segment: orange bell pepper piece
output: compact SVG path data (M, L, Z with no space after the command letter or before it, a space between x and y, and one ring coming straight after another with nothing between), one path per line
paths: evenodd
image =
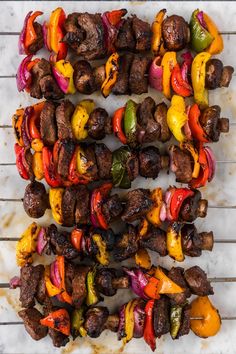
M83 235L83 230L81 229L75 228L71 233L71 242L73 246L74 246L76 250L80 251L81 249L81 242Z
M68 336L70 335L70 317L66 309L59 309L59 310L49 313L49 315L44 318L40 320L40 324L47 327L52 328L57 331L62 333Z
M208 48L205 50L209 53L212 54L212 55L221 53L223 51L224 47L223 39L220 33L219 32L217 27L212 19L204 12L203 15L204 20L207 26L207 28L209 32L214 38L212 42Z
M163 69L163 77L162 81L163 85L163 94L164 94L166 98L170 99L171 97L171 75L174 68L177 63L176 52L166 52L163 57L162 60L161 65Z
M22 131L21 129L23 121L24 115L24 110L22 107L21 109L17 109L15 114L13 115L12 119L12 123L15 135L16 140L19 145L23 147L24 145L24 143L22 135Z
M49 297L53 297L61 293L61 289L60 289L53 285L50 279L50 271L48 266L46 267L45 268L45 272L44 276L46 289Z
M185 292L183 291L185 290L174 282L166 275L165 274L160 267L157 267L156 271L155 272L155 276L159 281L158 289L157 290L159 294L173 294Z
M147 234L148 230L149 224L146 218L143 218L140 223L139 226L138 233L141 238L145 236Z
M159 299L160 297L159 291L160 285L160 280L155 277L150 277L148 282L144 289L144 292L149 298L154 299Z
M166 9L162 9L156 14L154 22L152 24L152 37L151 48L154 55L156 56L160 53L159 52L162 42L162 23L164 19L164 17L166 13Z
M67 46L65 42L62 42L64 36L63 29L63 25L66 18L65 11L61 8L59 7L53 11L52 12L50 18L48 29L48 33L50 46L53 51L57 54L57 58L56 59L57 61L65 58L67 54Z
M64 256L57 256L56 260L58 264L59 272L61 279L61 287L62 291L61 295L64 301L70 304L72 304L72 297L68 294L66 290L65 279L65 263Z
M35 11L28 19L26 27L25 41L24 42L26 53L27 51L29 46L37 39L37 35L34 28L34 22L37 17L43 14L43 12L39 11Z
M153 200L154 204L153 208L149 211L146 215L147 220L153 225L156 226L160 226L162 222L161 223L160 217L160 213L163 203L163 196L162 189L160 188L155 188L151 193L151 199Z
M147 250L145 249L140 249L136 252L135 257L135 261L138 266L145 269L150 269L151 265L151 259L149 254Z

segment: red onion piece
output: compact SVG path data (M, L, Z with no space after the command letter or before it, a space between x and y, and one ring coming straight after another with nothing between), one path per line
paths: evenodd
M163 223L166 219L167 215L166 209L166 205L165 202L162 202L162 205L160 211L160 219Z
M172 221L173 219L172 215L171 214L170 209L171 201L174 190L174 188L170 188L172 189L167 190L165 194L166 211L166 217L168 221Z
M199 11L196 16L202 27L207 30L207 26L205 21L204 18L203 13L204 15L203 11Z
M139 338L143 337L145 320L145 311L144 306L145 308L144 302L141 302L141 301L135 306L134 311L134 328L133 337L135 338Z
M27 66L28 64L31 60L33 56L34 55L27 55L22 61L18 68L16 78L18 91L20 92L24 90L29 85L31 78L31 74L29 70L28 72Z
M193 57L190 51L188 51L183 53L182 52L181 57L183 60L187 65L189 70L191 69L192 61L193 61Z
M181 67L181 74L184 81L189 82L188 79L188 66L186 62L184 62Z
M14 276L14 277L10 279L9 284L9 288L12 289L16 289L16 288L21 286L21 281L20 277L16 276Z
M118 336L118 340L121 340L124 336L125 338L125 328L124 330L125 324L125 304L123 304L120 309L119 312L119 320L118 333L117 331Z
M163 88L162 82L163 74L163 70L161 64L160 66L161 61L161 57L159 56L153 60L149 70L149 74L148 79L149 77L149 83L151 87L161 92Z
M192 140L192 136L190 127L189 126L188 120L187 120L183 127L184 135L186 136L187 140Z
M207 146L203 148L206 154L207 159L209 168L209 171L208 182L212 181L213 177L214 179L216 168L216 160L213 152L211 148Z
M69 79L68 78L63 76L53 65L52 68L53 75L58 85L63 92L64 93L66 94L68 90L69 83Z
M18 47L19 53L20 55L25 54L26 54L25 51L24 43L26 34L26 30L27 22L29 18L33 12L34 11L29 11L24 20L24 22L22 30L19 37L18 43Z
M50 266L50 278L54 286L56 286L58 288L62 287L61 286L61 279L58 266L57 261L54 261Z
M48 39L48 26L46 21L44 21L42 28L43 34L43 38L45 47L48 51L52 51L51 50Z
M41 256L48 242L46 238L46 229L43 227L42 227L39 232L37 239L37 244L36 249L37 253Z
M99 224L97 220L96 216L94 212L94 205L95 191L92 191L90 202L90 218L91 222L94 227L99 227Z
M125 272L125 273L129 275L131 283L131 287L134 293L143 299L147 299L148 297L145 295L144 290L144 289L148 282L148 280L144 273L139 269L130 270L124 267L123 269Z

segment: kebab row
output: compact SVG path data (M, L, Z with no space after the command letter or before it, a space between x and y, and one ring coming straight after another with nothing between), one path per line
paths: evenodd
M169 332L174 340L190 332L190 326L195 334L204 337L216 334L220 327L220 317L216 309L215 310L207 296L213 294L213 290L203 270L198 265L185 270L179 267L174 267L169 271L161 267L153 268L147 272L135 268L131 269L95 268L91 266L74 264L65 260L63 256L57 256L55 260L48 266L39 265L35 266L29 264L22 267L20 277L14 277L10 282L10 288L20 287L20 301L23 308L18 314L23 320L26 329L33 339L38 340L49 334L53 340L53 344L58 347L66 345L71 334L74 340L77 336L89 336L93 338L99 337L103 330L108 329L118 333L118 340L122 339L125 344L133 338L139 338L143 337L152 350L155 350L155 339ZM121 307L119 313L111 315L106 307L97 304L101 299L101 294L108 296L114 296L118 288L125 289L130 288L139 296ZM201 313L201 321L208 319L203 327L190 316L197 317ZM193 293L201 297L194 300L190 307L187 300ZM44 314L34 307L36 302L40 304Z

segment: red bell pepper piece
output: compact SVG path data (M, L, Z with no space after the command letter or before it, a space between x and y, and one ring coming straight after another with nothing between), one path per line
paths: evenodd
M199 108L197 104L196 103L191 106L188 117L188 121L189 125L193 138L201 142L209 142L209 140L203 129L200 124L199 119L201 113Z
M174 68L171 75L171 81L172 89L179 95L183 97L189 97L192 93L192 88L188 82L183 79L181 71L179 64L177 63Z
M149 345L153 352L155 351L156 347L156 340L154 332L153 323L153 309L155 301L153 298L146 303L145 310L146 318L145 316L144 335L144 339L148 345Z
M101 186L100 187L93 190L91 198L91 213L95 218L98 224L98 226L106 230L108 229L108 225L102 212L102 203L104 199L108 194L112 188L112 183L106 183Z
M49 186L54 187L58 187L62 184L61 181L61 180L57 173L56 175L55 167L53 161L53 155L51 150L47 147L43 147L42 151L42 155L43 165L44 175L45 179Z
M123 144L125 144L127 143L127 139L122 129L122 124L124 116L125 108L126 107L122 107L115 111L115 112L113 116L113 121L112 119L113 126L113 130L115 134Z
M26 30L24 42L25 52L27 54L29 54L28 49L29 46L37 39L37 35L34 28L34 22L37 17L43 14L44 13L40 11L36 11L28 18L26 26Z
M205 152L203 148L203 144L201 142L199 145L199 157L200 169L199 176L196 178L192 179L192 180L190 183L191 188L199 188L205 186L208 180L209 176L209 169L207 157Z
M24 165L23 161L24 157L23 156L25 153L25 148L20 146L20 145L16 143L14 146L15 153L16 157L16 165L19 173L22 178L26 180L29 180L29 175L27 170Z
M40 114L43 108L45 102L41 102L39 103L34 105L33 108L33 113L29 121L29 132L32 139L41 139L41 136L39 128L40 123L39 118L40 120Z
M192 190L185 188L176 188L176 189L173 194L170 204L170 210L172 218L173 221L177 221L180 210L181 207L184 200L194 195L194 193Z
M118 9L120 10L115 10L108 12L106 12L106 15L111 25L116 26L120 23L122 17L126 15L127 14L127 10L125 9Z
M66 309L63 308L56 311L49 313L49 315L44 318L40 320L40 324L47 327L52 328L57 331L62 333L68 336L70 335L70 317Z
M81 243L83 235L83 230L81 229L75 228L71 233L71 242L75 249L79 251L81 251Z

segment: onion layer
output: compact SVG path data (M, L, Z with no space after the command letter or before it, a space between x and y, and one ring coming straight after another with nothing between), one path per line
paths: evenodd
M18 68L16 78L18 91L20 92L24 90L30 84L31 78L31 74L29 70L27 68L28 63L30 62L33 56L34 55L27 55L22 61Z
M52 68L53 75L58 85L62 91L62 92L66 94L68 90L69 84L69 80L68 78L63 76L53 65Z
M216 165L216 160L212 150L210 147L207 146L203 148L206 154L207 159L208 163L209 171L208 182L212 181L215 175Z
M149 83L151 87L161 92L163 88L162 82L163 74L163 70L161 65L161 57L159 56L153 60L149 70Z
M19 37L18 43L18 47L19 53L20 55L25 54L25 48L24 44L26 33L27 22L29 18L33 12L34 11L30 11L26 16L24 22L22 30Z
M42 227L39 232L37 239L37 244L36 249L37 253L41 256L48 242L46 238L46 229L43 227Z
M147 297L144 292L144 289L148 282L148 280L144 273L139 269L130 270L124 267L123 270L124 268L125 273L129 275L131 283L131 287L134 293L143 299L147 299Z

